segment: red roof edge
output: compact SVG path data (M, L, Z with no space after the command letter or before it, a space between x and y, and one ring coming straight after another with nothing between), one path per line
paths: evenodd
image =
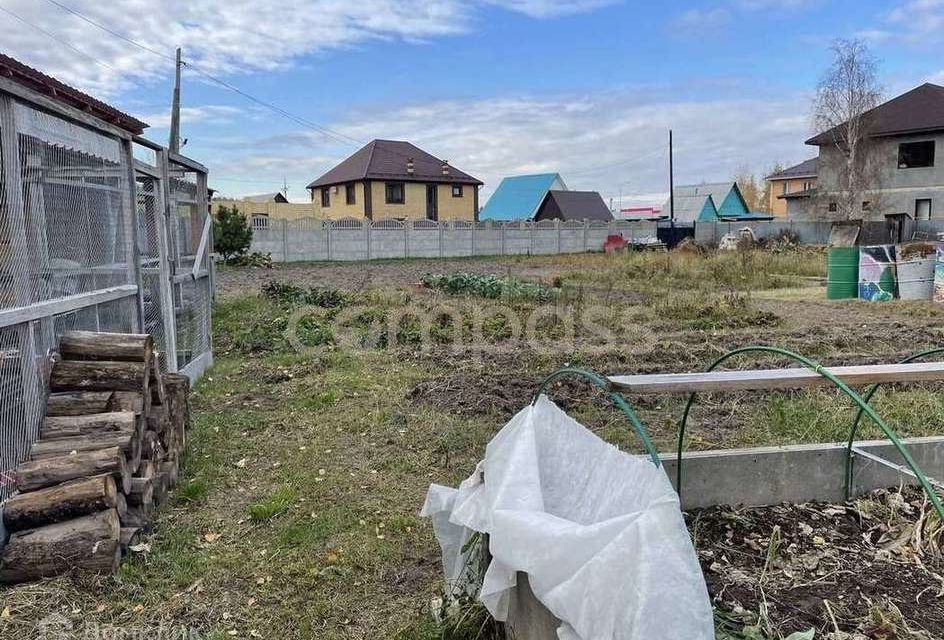
M26 65L11 57L0 53L0 75L18 84L45 95L58 102L85 112L135 135L140 135L148 125L134 117L119 110L54 78Z

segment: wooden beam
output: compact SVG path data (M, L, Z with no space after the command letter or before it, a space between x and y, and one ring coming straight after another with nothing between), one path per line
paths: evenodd
M820 386L831 386L831 382L817 372L804 368L786 368L780 369L722 371L693 373L614 376L608 378L615 390L636 393L677 393L805 388ZM826 369L851 386L891 382L912 382L944 380L944 362L925 362L921 363L830 367Z

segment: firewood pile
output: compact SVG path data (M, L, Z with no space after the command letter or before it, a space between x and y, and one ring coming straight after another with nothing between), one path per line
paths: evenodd
M126 553L153 524L153 511L177 482L179 460L184 450L190 417L188 377L161 372L150 335L75 331L62 336L59 347L60 358L52 367L45 415L28 460L16 467L17 493L3 505L3 521L11 536L0 557L0 583L17 583L73 571L113 573Z

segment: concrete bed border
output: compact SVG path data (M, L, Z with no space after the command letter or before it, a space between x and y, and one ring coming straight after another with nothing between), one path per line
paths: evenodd
M726 504L748 507L811 502L844 503L847 443L827 443L688 452L683 454L682 510L687 510ZM510 603L507 624L514 640L556 640L560 621L533 595L525 573L519 572ZM877 462L856 455L854 461L851 494L855 497L876 489L918 484L915 479ZM931 478L944 479L944 436L902 439L905 445L921 469ZM905 461L888 440L856 441L855 447L899 465ZM666 473L675 486L676 466L675 454L660 455Z

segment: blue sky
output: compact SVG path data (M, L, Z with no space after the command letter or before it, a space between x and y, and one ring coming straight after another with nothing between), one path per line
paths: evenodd
M674 128L678 183L725 179L742 168L761 173L775 161L798 162L813 154L802 142L810 133L809 103L816 83L829 61L829 43L836 37L866 38L881 61L882 81L889 97L930 79L944 82L944 0L858 1L798 0L715 0L695 3L588 0L228 0L112 0L0 0L0 5L31 25L0 12L0 49L151 122L150 138L166 141L173 63L94 27L55 2L169 57L178 43L188 61L254 95L341 135L327 135L273 113L190 72L184 78L183 134L190 141L183 151L210 166L212 185L229 196L278 190L287 180L291 200L305 198L304 185L357 147L348 138L365 142L375 137L407 139L486 181L485 196L510 172L560 171L571 188L594 189L625 204L660 201L667 189L666 130Z

